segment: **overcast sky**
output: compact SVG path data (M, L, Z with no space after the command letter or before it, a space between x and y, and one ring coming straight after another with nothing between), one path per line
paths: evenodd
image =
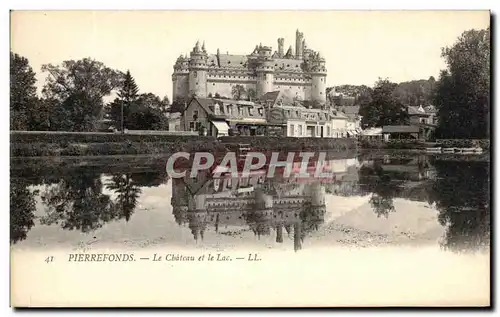
M90 57L100 61L110 67L124 71L129 69L136 80L141 92L151 92L161 96L172 96L171 76L176 58L181 54L189 53L197 40L205 41L207 51L214 54L219 47L221 53L240 54L251 53L256 44L270 45L276 50L278 37L285 38L285 52L290 44L295 51L295 32L297 28L303 33L308 47L320 52L325 57L328 73L327 82L328 86L344 84L364 84L372 86L378 77L386 77L395 82L438 77L439 71L446 66L440 55L442 47L452 45L465 30L489 27L489 11L268 11L51 11L18 11L11 14L11 50L28 58L32 67L37 74L38 86L42 87L45 76L41 71L41 65L48 63L60 63L64 60Z

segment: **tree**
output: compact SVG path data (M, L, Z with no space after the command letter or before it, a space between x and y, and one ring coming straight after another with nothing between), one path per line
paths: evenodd
M359 112L362 117L363 115L362 124L365 127L373 127L387 125L402 125L407 124L408 119L406 110L404 105L396 98L394 93L397 86L397 84L391 82L387 79L379 79L375 85L371 97L372 101L361 106Z
M35 106L38 101L35 84L36 82L35 73L29 64L28 59L10 51L10 122L11 130L30 130L30 118Z
M186 98L181 97L177 97L172 103L170 107L170 111L168 112L174 113L179 112L183 112L185 108L188 101L188 99Z
M131 106L128 112L126 121L128 129L137 130L165 130L168 124L166 114L160 98L150 93L145 94L141 94L135 102Z
M436 87L435 100L439 122L436 133L440 138L489 138L490 108L490 29L483 30L470 30L463 33L452 47L443 48L442 57L446 59L447 69L442 71Z
M246 91L244 87L245 86L239 85L234 85L232 88L231 94L233 98L233 99L238 100L242 99L242 98Z
M256 89L250 88L247 91L247 96L249 101L252 101L256 99L257 95L256 91L254 90Z
M110 95L115 88L119 87L123 79L123 74L106 66L101 62L88 58L75 61L71 60L65 61L60 65L47 64L42 66L42 71L47 72L48 74L42 93L44 97L54 103L53 107L61 107L65 108L54 112L63 112L67 115L63 127L58 126L60 122L55 122L51 121L51 129L56 130L60 130L67 129L67 125L79 125L69 129L73 131L84 131L93 130L97 125L97 121L102 118L103 102L103 97ZM83 119L80 117L83 112L85 115Z
M109 117L113 122L114 126L122 131L127 128L129 128L129 124L128 119L130 115L131 110L137 102L138 98L138 92L139 90L136 84L134 79L129 71L127 71L124 77L123 82L119 91L118 92L118 96L110 105L109 110Z

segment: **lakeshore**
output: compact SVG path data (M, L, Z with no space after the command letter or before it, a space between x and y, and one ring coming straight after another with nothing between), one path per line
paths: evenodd
M229 151L237 151L242 145L246 146L252 151L257 151L269 154L277 149L281 152L290 151L323 151L340 153L373 152L387 151L401 153L425 153L430 143L417 140L390 140L386 142L379 140L360 140L353 138L277 137L265 136L229 136L217 138L213 137L174 133L157 132L151 131L145 134L121 134L97 132L77 132L11 131L11 157L82 157L80 158L111 156L121 157L132 156L158 156L167 157L176 152L200 152L223 153ZM439 140L431 144L451 148L463 148L470 147L474 142L484 151L479 154L429 153L436 156L449 158L461 157L465 160L482 160L489 159L490 140Z

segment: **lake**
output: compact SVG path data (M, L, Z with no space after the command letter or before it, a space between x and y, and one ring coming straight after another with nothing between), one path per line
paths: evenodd
M297 252L332 247L365 248L387 246L438 247L447 252L490 252L490 202L489 161L452 159L421 155L359 155L347 158L329 160L329 165L334 176L329 179L282 177L267 178L261 175L215 178L209 173L201 173L197 178L171 179L165 171L166 159L150 157L46 159L15 159L11 160L10 236L11 248L21 250L48 249L82 249L94 247L144 249L163 246L186 250L289 250Z

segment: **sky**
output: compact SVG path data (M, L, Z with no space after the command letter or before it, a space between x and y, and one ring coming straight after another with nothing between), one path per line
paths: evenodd
M444 60L441 56L441 48L452 45L465 30L488 28L490 21L489 11L13 11L11 15L11 50L27 58L37 75L39 92L48 74L40 72L43 64L59 64L63 61L88 57L103 62L106 66L123 71L130 70L138 85L141 93L153 93L161 97L167 95L171 101L173 64L180 54L189 54L197 40L204 41L208 52L215 53L219 48L221 54L250 54L257 44L272 46L273 50L277 50L277 38L284 37L285 52L291 44L295 52L295 33L298 28L303 33L308 47L320 52L325 59L328 72L327 86L347 84L372 86L379 77L398 82L438 77L440 70L446 67Z

